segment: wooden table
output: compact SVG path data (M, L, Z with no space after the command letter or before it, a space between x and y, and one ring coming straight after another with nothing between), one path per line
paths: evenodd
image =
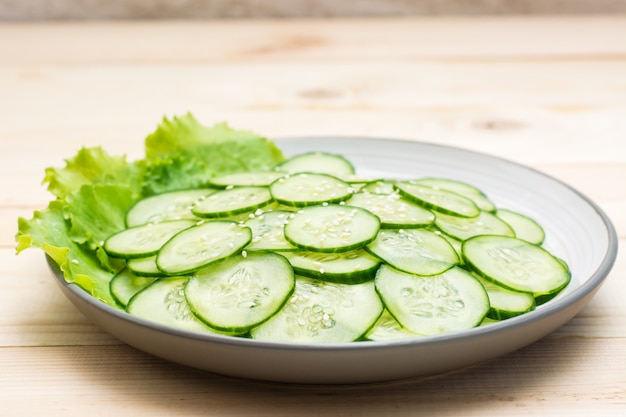
M31 217L33 210L45 207L50 197L41 183L45 166L59 166L81 146L102 145L113 154L142 155L143 139L162 118L191 111L205 124L226 120L235 127L255 130L269 136L339 134L408 138L458 146L503 157L535 167L574 186L597 202L611 216L623 245L626 234L626 17L547 17L541 18L474 18L289 21L248 21L0 24L0 148L2 187L0 211L2 289L0 293L0 416L139 416L143 415L288 416L301 415L444 416L626 416L626 258L621 255L607 281L587 308L555 333L524 349L450 374L404 382L358 386L303 387L243 381L200 372L162 361L120 343L91 324L63 297L50 276L41 252L32 249L15 257L14 242L17 216Z

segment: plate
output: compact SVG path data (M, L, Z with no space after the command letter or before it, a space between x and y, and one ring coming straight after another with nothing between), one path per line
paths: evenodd
M176 363L219 374L250 379L303 384L348 384L390 381L437 374L461 368L509 353L537 341L557 329L577 314L591 299L606 278L616 259L618 242L615 230L609 218L593 201L567 185L540 172L516 163L473 151L421 142L378 138L343 137L302 137L277 139L277 144L289 155L315 150L333 152L345 155L353 162L359 173L372 177L409 178L424 176L439 176L466 181L480 188L500 207L515 209L536 219L546 229L546 248L570 264L572 282L559 296L525 315L480 327L446 334L393 341L344 343L319 345L281 343L197 333L168 327L128 315L95 299L73 284L67 284L54 263L49 261L57 282L65 295L84 315L102 329L122 341L143 351Z

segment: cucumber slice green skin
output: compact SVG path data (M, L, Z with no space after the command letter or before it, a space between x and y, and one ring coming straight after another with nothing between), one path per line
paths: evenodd
M367 192L375 194L390 194L396 192L394 187L395 181L383 179L378 180L370 181L363 186L360 191Z
M289 261L296 274L307 277L314 278L324 281L347 284L357 284L372 280L380 264L380 261L361 248L357 250L339 253L319 253L308 251L284 252L283 254Z
M294 214L285 228L285 239L299 249L331 253L349 251L363 247L375 239L380 228L380 219L370 212L361 208L337 204L329 204L306 207Z
M533 295L528 293L513 291L500 286L479 276L477 277L487 292L490 302L490 310L486 317L496 320L504 320L527 313L534 310L537 304Z
M219 333L219 332L207 326L203 323L193 314L188 305L184 295L184 287L188 280L188 277L170 277L158 279L137 293L129 300L126 311L131 314L152 321L171 326L188 330L209 333Z
M341 155L325 152L309 152L296 155L282 162L275 167L276 170L287 172L291 174L306 172L320 173L334 175L351 175L355 173L355 169L350 161Z
M255 339L287 342L294 343L334 343L351 342L360 339L375 323L382 313L383 307L381 300L376 293L373 281L354 285L331 283L304 277L296 276L296 287L295 291L283 308L266 322L250 331L251 336Z
M373 327L368 332L365 336L365 340L376 341L383 341L396 340L417 337L421 335L410 331L401 326L389 312L385 309L380 317Z
M509 224L505 222L495 215L489 212L481 211L477 217L471 218L464 218L438 213L435 222L435 226L444 233L459 240L463 241L475 236L482 235L500 235L514 237L515 233Z
M424 207L435 211L453 216L467 218L472 218L480 215L480 210L472 200L459 194L447 190L435 188L409 182L396 182L393 187L402 195L409 200L414 202Z
M409 182L428 186L434 188L438 188L443 189L463 195L485 195L482 190L466 182L454 179L438 177L423 177L418 179L412 180Z
M543 299L550 298L558 293L567 286L571 278L570 272L562 262L543 248L520 239L512 237L492 235L480 235L464 241L462 248L463 257L467 266L478 275L503 287L513 291L532 293L539 305Z
M197 201L215 192L217 189L207 188L196 189L176 191L155 195L141 199L130 208L126 214L126 227L132 227L142 225L148 223L154 223L171 220L190 219L197 219L191 210Z
M506 209L498 209L495 214L499 218L511 226L515 233L516 237L537 245L541 245L545 238L545 233L542 227L533 219L520 213Z
M222 220L216 220L205 222L178 233L165 243L158 253L156 260L157 267L166 275L183 275L190 274L212 263L239 253L249 244L252 238L251 230L234 222Z
M130 300L134 295L153 282L154 282L155 278L150 278L138 276L128 269L124 269L114 276L109 283L110 291L117 303L125 308Z
M496 205L488 197L481 195L463 195L473 201L474 203L480 210L492 213L496 211Z
M468 272L460 268L453 268L439 275L427 277L422 277L400 271L382 264L375 279L376 289L389 313L405 328L415 333L423 335L433 335L472 328L480 325L489 312L490 306L488 296L482 284Z
M326 203L328 204L341 202L347 200L353 194L354 190L350 184L333 176L325 174L304 172L295 174L278 179L269 186L270 193L275 201L286 206L299 207L304 207Z
M273 199L267 187L235 187L218 191L197 202L192 209L192 213L198 217L211 219L235 216L242 213L247 213L266 206L272 203Z
M371 181L371 178L367 177L360 176L357 174L344 174L338 173L340 174L333 174L333 176L351 185L355 190L361 188Z
M534 294L535 298L536 305L541 305L553 299L554 298L559 295L560 291L561 290L546 294Z
M381 228L409 228L426 227L432 224L435 220L435 216L433 212L403 198L398 193L380 194L365 192L360 192L353 194L346 203L352 206L360 207L370 211L379 217L381 221Z
M479 326L485 326L501 322L502 320L493 319L489 317L485 317L485 318L481 323Z
M138 276L145 277L163 277L164 275L158 268L156 264L156 255L145 258L127 259L127 268L134 274Z
M129 259L136 258L145 258L157 254L163 245L173 236L182 230L193 227L196 221L192 220L172 220L153 224L151 223L129 228L115 234L107 239L104 243L103 248L110 256Z
M441 231L441 230L435 227L427 228L436 234L447 240L454 249L456 253L459 260L459 265L463 265L462 250L462 241Z
M496 208L495 204L479 189L470 184L466 183L462 181L443 178L429 177L428 177L410 181L411 183L429 186L433 188L446 190L463 196L473 201L480 210L494 212Z
M258 186L263 187L267 187L276 180L287 175L287 172L273 171L262 171L260 172L244 172L219 176L211 180L211 186L222 189L230 187L236 187L249 186L256 187Z
M413 229L399 230L383 229L378 234L375 240L367 246L366 250L395 268L405 272L423 276L438 275L453 267L459 263L459 258L456 251L446 239L427 229Z
M245 333L269 319L285 304L295 287L295 275L288 261L283 257L272 252L255 252L242 256L232 257L212 264L208 267L198 271L191 276L185 287L185 296L191 309L197 317L212 328L222 331L236 333Z

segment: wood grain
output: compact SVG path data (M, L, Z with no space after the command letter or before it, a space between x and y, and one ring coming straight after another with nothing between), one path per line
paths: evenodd
M244 381L213 375L167 363L126 346L18 348L4 348L0 363L4 371L0 379L3 388L0 397L6 410L22 410L27 415L41 414L60 416L83 411L96 416L124 413L135 415L181 415L241 416L253 414L260 416L293 415L312 416L330 414L338 416L365 415L458 415L460 409L467 416L529 415L546 413L557 416L571 415L585 417L590 415L621 416L624 409L624 363L615 363L607 359L622 354L622 340L601 340L590 338L547 338L515 353L448 374L415 380L359 386L303 386ZM580 375L595 375L594 384Z
M534 167L571 185L599 204L614 221L622 246L626 240L626 17L552 17L531 19L371 19L286 21L49 23L0 25L0 241L0 370L0 415L69 415L261 415L410 415L527 416L531 415L620 416L626 414L626 303L626 258L621 254L602 288L583 311L547 338L509 355L445 375L405 382L343 387L305 387L242 381L199 372L156 359L125 345L92 325L64 298L52 279L40 251L29 250L15 257L14 240L18 219L46 206L51 197L41 183L46 166L60 166L82 146L102 146L112 153L141 157L144 138L164 117L191 111L205 124L226 120L235 127L255 130L271 137L324 134L359 135L411 139L462 147L499 156Z

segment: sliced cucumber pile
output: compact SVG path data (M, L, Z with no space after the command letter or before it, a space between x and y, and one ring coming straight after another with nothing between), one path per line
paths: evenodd
M214 178L204 188L170 192L142 199L127 212L127 228L109 237L102 245L109 255L125 260L127 267L110 282L111 293L127 312L164 324L190 330L274 341L300 343L328 343L389 340L453 332L525 314L559 294L569 283L571 275L567 264L544 248L545 230L528 215L498 206L476 186L454 179L430 177L401 180L386 178L364 179L357 174L351 162L342 156L321 151L293 156L270 171L232 174Z

